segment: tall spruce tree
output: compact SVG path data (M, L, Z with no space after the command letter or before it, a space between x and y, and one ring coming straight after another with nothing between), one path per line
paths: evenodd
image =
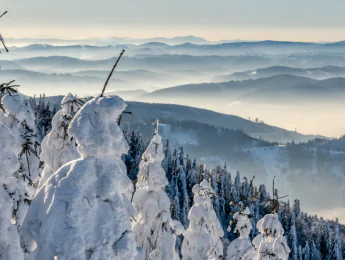
M137 246L141 247L146 259L172 260L175 250L175 245L173 235L170 229L170 200L163 188L168 184L165 171L162 167L162 162L164 158L162 139L158 132L158 122L156 122L155 134L143 155L140 164L140 169L138 175L138 182L137 189L133 197L134 213L133 231L135 235Z

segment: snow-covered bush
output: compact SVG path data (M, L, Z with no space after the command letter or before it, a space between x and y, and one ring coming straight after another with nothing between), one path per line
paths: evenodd
M6 94L2 99L3 107L5 111L0 110L0 122L6 125L10 129L12 133L18 140L22 146L22 151L19 152L20 168L16 175L25 182L27 191L30 198L34 196L39 179L38 170L40 161L36 152L36 145L37 145L35 133L35 120L34 113L28 101L24 99L22 95L18 94Z
M257 260L287 260L289 256L290 250L287 244L287 242L284 236L284 231L276 213L272 214L267 214L258 222L257 227L260 233L259 235L254 238L253 243L256 249L255 255Z
M0 141L2 149L0 156L0 260L21 260L25 258L20 244L20 240L18 230L19 225L26 211L27 206L24 202L25 198L25 189L21 181L13 177L14 172L19 168L18 153L20 150L20 146L16 138L12 135L10 131L4 124L0 123ZM14 221L17 225L13 224Z
M81 158L70 162L60 168L42 187L37 193L31 205L23 225L23 233L27 245L31 247L33 259L38 260L52 260L56 259L63 260L88 259L92 260L109 259L134 259L136 252L136 246L129 220L133 210L130 200L133 186L126 174L126 168L120 156L129 149L122 132L117 123L117 119L126 106L125 102L117 96L105 97L98 96L85 104L81 110L76 114L69 127L68 134L76 139Z
M249 218L250 212L247 206L243 211L235 213L233 217L234 221L236 224L235 232L237 231L240 237L231 242L227 250L227 254L226 259L229 260L249 260L253 259L254 255L254 248L249 239L249 235L251 231L252 227L251 222Z
M51 175L57 171L61 166L68 162L76 159L80 157L79 152L78 154L76 143L73 137L68 135L67 129L73 117L78 110L77 104L73 101L77 99L71 94L67 94L63 99L61 103L61 110L56 113L52 120L52 129L50 133L44 138L41 144L42 154L41 152L40 158L44 163L44 167L41 178L39 183L38 188L42 187L45 182L49 179Z
M170 200L163 188L168 184L165 172L161 165L164 158L162 138L158 133L158 125L156 125L155 134L143 155L139 167L140 169L138 175L137 189L133 197L133 203L135 212L134 217L133 231L135 235L137 246L142 248L145 255L145 259L152 259L169 260L173 259L173 255L175 248L174 238L170 226Z
M213 208L211 198L215 194L209 183L204 179L200 184L196 184L193 188L194 198L194 204L189 213L188 218L190 222L188 229L186 230L184 240L182 246L182 251L183 259L189 260L200 259L221 259L223 255L223 245L221 239L224 235L224 232Z

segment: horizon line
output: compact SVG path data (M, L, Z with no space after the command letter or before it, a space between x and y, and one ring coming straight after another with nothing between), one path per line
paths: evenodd
M45 35L47 36L33 36L23 37L9 36L4 39L11 40L30 40L28 39L37 40L42 40L46 39L53 40L76 41L90 40L95 39L114 39L118 38L118 39L139 41L142 40L148 40L152 39L153 40L159 38L169 40L173 40L178 38L182 38L193 37L200 40L203 40L210 43L216 43L227 42L231 43L240 42L280 42L303 43L334 43L345 42L345 38L342 40L331 41L319 40L301 41L303 40L276 40L271 38L263 39L229 39L211 40L205 37L201 37L193 35L178 35L170 37L161 36L145 37L137 37L129 36L131 37L123 36L99 36L91 37L73 38ZM184 43L189 43L188 41Z

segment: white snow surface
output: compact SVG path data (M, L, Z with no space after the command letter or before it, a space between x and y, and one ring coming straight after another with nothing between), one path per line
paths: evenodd
M13 174L19 167L18 154L20 151L20 144L16 138L6 126L2 123L0 123L0 140L2 152L0 154L0 184L7 184L9 180L13 175Z
M89 156L97 158L105 154L115 154L115 156L119 157L128 151L128 145L123 135L122 131L118 125L117 120L119 116L126 107L126 103L118 96L111 97L97 97L86 103L80 111L76 115L70 125L68 133L77 139L78 151L84 159Z
M138 247L141 247L146 259L157 260L172 260L175 252L175 241L170 226L171 217L170 212L170 200L163 188L168 184L165 172L162 166L162 161L164 157L162 138L157 132L152 139L147 149L142 156L142 160L139 165L140 169L138 175L137 189L133 197L134 214L133 231L135 235L135 239Z
M0 260L21 260L25 258L20 244L20 240L17 227L13 222L12 215L14 209L18 210L18 222L20 222L22 218L22 213L26 213L26 209L22 210L24 205L21 199L25 192L25 189L22 183L14 178L13 177L14 172L19 168L18 153L20 149L19 143L4 124L0 123L0 142L2 147L2 151L0 154ZM8 195L13 193L13 195Z
M125 102L117 96L103 97L98 96L86 103L75 116L69 127L69 135L75 136L78 146L78 150L82 158L69 162L58 170L41 188L32 202L23 225L23 232L26 243L32 249L31 258L37 260L73 260L133 259L137 253L136 246L129 220L133 210L129 199L131 195L132 184L126 174L126 168L121 159L121 155L127 152L127 144L117 123L117 119L126 106Z
M0 109L0 122L6 125L21 144L25 142L24 136L25 130L23 124L25 122L27 126L33 130L33 133L29 135L31 135L31 141L33 145L36 141L35 134L35 118L34 113L28 101L22 95L18 94L14 94L10 95L8 94L2 97L2 103L6 113L4 113ZM39 180L38 170L39 168L39 160L33 153L28 154L28 160L30 164L30 170L29 172L26 156L24 153L20 159L22 171L19 175L25 176L26 188L28 193L30 197L33 197L37 189L33 186L28 184L29 181L27 177L35 184L37 184Z
M27 124L31 129L35 130L35 119L33 111L28 101L24 99L22 95L18 94L14 94L10 95L6 94L8 95L3 96L2 101L3 106L7 114L0 113L0 122L2 122L10 129L15 136L22 134L19 132L13 132L15 131L19 131L20 127L18 125L25 120Z
M39 183L38 188L42 187L45 182L50 178L52 174L56 172L60 167L68 162L76 159L80 157L79 152L78 154L76 143L74 138L68 135L66 129L75 112L78 111L78 107L74 103L70 102L76 98L71 94L67 94L62 101L61 104L62 109L56 113L52 120L52 129L46 137L42 140L41 147L42 151L40 155L41 160L44 161L44 167L41 178Z

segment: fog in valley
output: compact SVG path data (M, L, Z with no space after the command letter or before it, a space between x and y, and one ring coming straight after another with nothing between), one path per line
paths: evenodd
M38 95L44 92L46 96L59 95L70 91L73 85L73 93L83 96L93 95L97 87L105 81L117 53L124 49L126 53L109 85L109 91L119 91L129 100L186 105L234 115L305 134L321 135L327 137L338 137L343 135L344 124L341 118L345 94L344 86L345 64L345 42L323 44L315 43L281 42L268 41L260 42L239 42L216 43L193 37L180 37L173 46L173 39L160 38L161 42L150 42L150 38L138 44L135 40L117 38L108 40L96 39L80 41L49 39L34 40L30 39L9 39L11 52L2 55L0 62L1 68L1 79L8 80L16 79L18 83L26 82L22 92L28 95ZM35 44L21 46L30 42Z

